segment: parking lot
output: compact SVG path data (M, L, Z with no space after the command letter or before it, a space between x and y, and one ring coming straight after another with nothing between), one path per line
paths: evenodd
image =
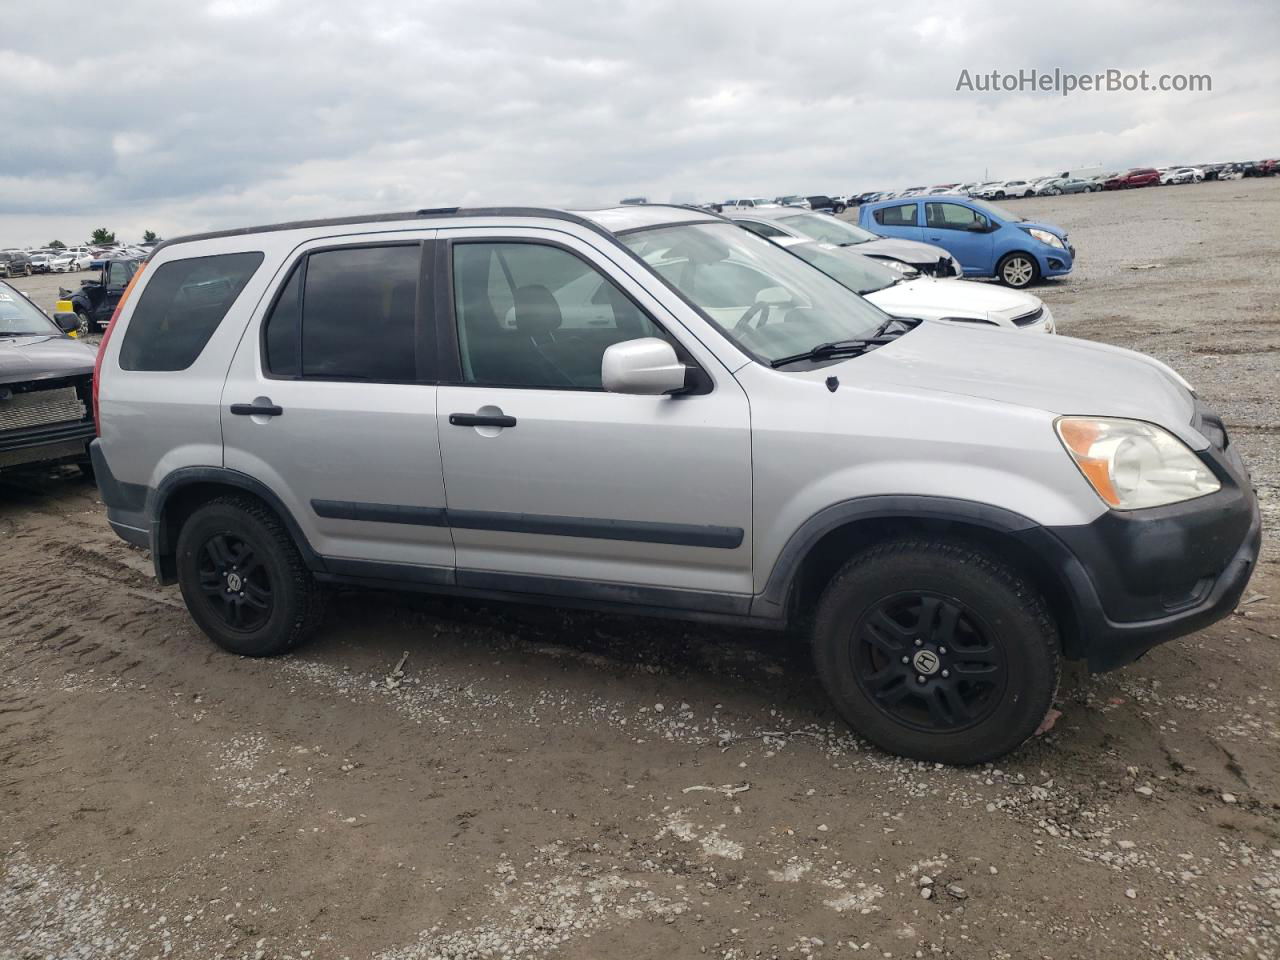
M635 957L1275 958L1280 957L1280 691L1280 411L1280 180L1266 179L1011 201L1011 210L1066 227L1080 255L1072 276L1037 287L1063 333L1141 350L1173 364L1220 413L1255 474L1267 527L1262 564L1235 615L1111 675L1065 674L1053 728L996 767L949 769L892 758L860 743L826 706L802 642L787 636L646 619L354 591L337 595L329 625L315 642L290 657L256 662L219 653L189 620L176 587L156 587L147 555L115 539L94 490L67 470L0 477L6 603L0 615L0 959L114 957L340 958ZM78 275L16 281L44 308Z

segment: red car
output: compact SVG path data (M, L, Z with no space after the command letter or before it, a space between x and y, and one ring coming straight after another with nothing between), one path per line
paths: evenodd
M1125 172L1118 174L1104 182L1103 189L1110 190L1141 187L1160 184L1160 173L1153 168L1132 168Z

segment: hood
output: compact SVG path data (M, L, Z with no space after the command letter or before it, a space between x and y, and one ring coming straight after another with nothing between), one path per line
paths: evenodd
M92 374L96 358L96 348L73 339L53 336L27 336L15 338L0 338L0 384L6 384Z
M990 312L1012 317L1031 312L1042 306L1041 301L1033 295L992 284L983 284L958 279L922 277L918 279L902 282L868 295L869 299L888 313L904 316L917 316L912 311L921 311L939 316L967 316L985 319Z
M1002 331L927 320L892 343L863 356L838 364L851 383L893 385L955 394L1044 410L1055 415L1087 415L1131 418L1153 422L1168 429L1198 449L1206 442L1190 428L1194 413L1193 395L1170 368L1138 352L1063 336L1043 337L1010 336Z
M922 242L896 238L880 238L875 240L853 245L849 249L865 255L891 258L914 264L934 264L941 258L951 259L951 253L938 246Z

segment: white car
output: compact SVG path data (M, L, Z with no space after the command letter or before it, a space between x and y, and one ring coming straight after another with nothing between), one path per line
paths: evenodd
M1055 322L1050 310L1039 298L1026 292L992 284L983 284L952 278L938 279L892 269L877 261L844 247L790 237L773 237L771 241L783 247L893 316L912 317L1035 333L1055 333Z
M1204 181L1204 173L1201 169L1190 167L1174 167L1162 172L1160 180L1162 185L1189 183L1198 183Z
M984 199L1002 200L1008 198L1033 196L1034 192L1033 184L1025 180L1008 180L985 185L978 195Z
M52 257L49 263L50 271L55 273L72 272L83 270L88 268L92 259L88 253L76 253L69 251L65 251Z

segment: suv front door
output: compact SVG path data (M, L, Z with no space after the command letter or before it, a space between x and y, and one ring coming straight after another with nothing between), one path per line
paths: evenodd
M547 229L441 231L440 290L452 293L439 309L442 370L438 414L449 518L455 543L458 585L635 602L659 606L744 612L752 590L750 418L746 395L733 377L623 266L582 240ZM696 392L681 396L622 395L601 390L600 360L609 344L650 336L669 340L686 363L696 364L706 381Z
M428 280L432 231L414 231L401 237L335 238L305 244L276 280L274 296L265 297L240 343L223 390L221 407L225 466L259 479L282 501L330 572L355 576L405 578L425 583L447 583L452 579L453 549L444 513L445 502L436 424L435 337Z

